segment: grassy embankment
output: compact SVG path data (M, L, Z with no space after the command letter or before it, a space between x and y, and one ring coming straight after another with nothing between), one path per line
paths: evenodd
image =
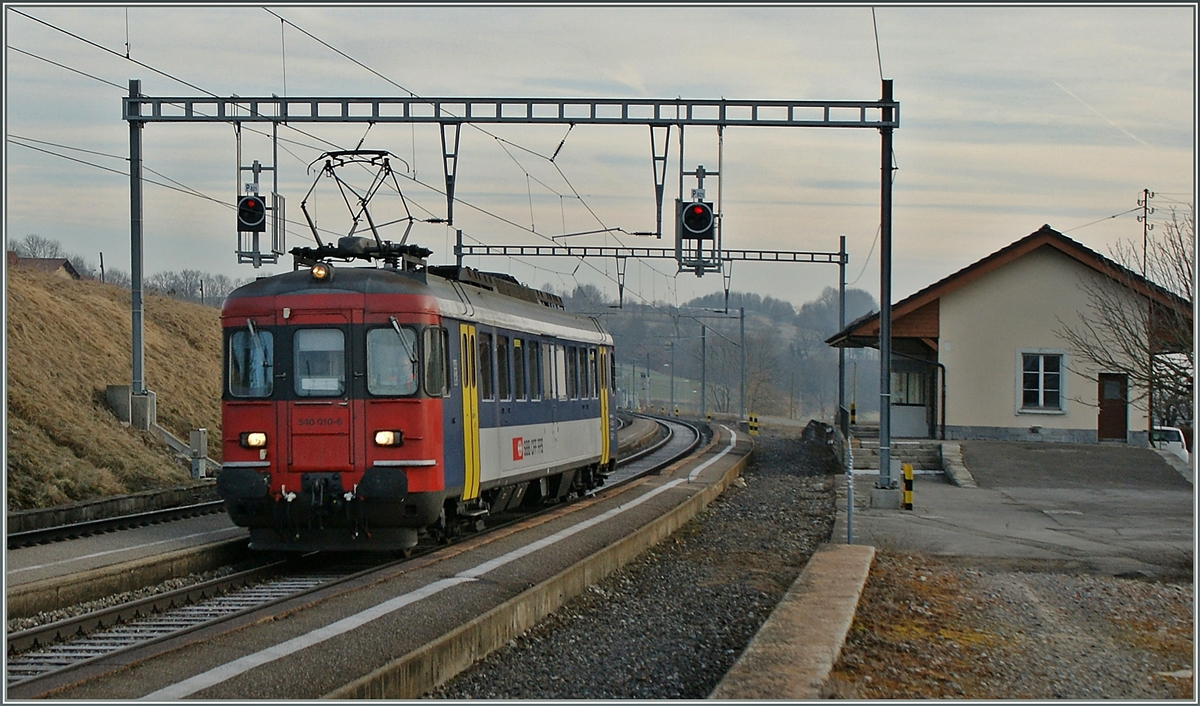
M92 280L75 281L19 268L8 268L6 282L7 438L6 486L8 511L36 508L188 483L191 475L152 434L122 426L106 405L105 390L109 384L129 385L131 367L130 291ZM220 460L220 339L218 310L159 296L146 296L144 304L145 377L147 387L157 394L157 423L186 443L190 429L208 428L209 457Z

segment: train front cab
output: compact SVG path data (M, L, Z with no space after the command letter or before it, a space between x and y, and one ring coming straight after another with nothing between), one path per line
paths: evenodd
M444 477L442 419L450 384L448 372L448 335L432 313L397 302L389 309L410 314L363 311L361 295L353 297L359 306L341 306L334 295L323 295L317 305L309 296L280 297L269 310L251 300L227 302L225 321L224 459L217 486L235 523L251 529L251 548L292 550L405 549L415 545L419 528L437 524L447 490Z

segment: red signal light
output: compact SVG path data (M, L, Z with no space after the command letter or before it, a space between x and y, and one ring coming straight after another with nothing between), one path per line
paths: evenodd
M714 235L714 223L715 219L711 203L705 202L695 202L688 205L683 213L681 219L685 237L700 239L712 239Z
M265 232L266 203L256 197L247 195L240 197L237 210L238 230L242 232Z

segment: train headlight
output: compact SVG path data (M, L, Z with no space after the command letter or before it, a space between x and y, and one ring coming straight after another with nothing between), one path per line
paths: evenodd
M242 447L247 448L262 448L266 446L267 440L267 435L263 432L242 432L239 436L239 442Z
M313 279L319 281L328 281L332 279L333 273L333 268L329 263L319 262L311 266L310 273Z
M383 446L403 446L403 432L399 430L381 430L375 432L374 439L376 445Z

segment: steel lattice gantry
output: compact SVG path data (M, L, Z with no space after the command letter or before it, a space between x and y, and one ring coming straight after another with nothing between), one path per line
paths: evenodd
M464 244L459 230L454 250L457 266L462 267L464 256L531 257L614 258L617 266L619 301L623 303L626 260L630 258L639 259L677 259L677 249L621 246L607 246L473 245ZM843 243L841 252L736 250L720 249L717 254L721 261L816 263L838 264L842 270L841 280L844 284L844 272L848 259ZM726 275L725 284L726 298L729 292L729 281Z
M899 124L899 103L891 99L876 101L620 99L413 97L373 97L369 98L329 97L150 97L137 95L124 98L123 119L130 122L267 122L410 123L636 124L805 127L897 128Z

